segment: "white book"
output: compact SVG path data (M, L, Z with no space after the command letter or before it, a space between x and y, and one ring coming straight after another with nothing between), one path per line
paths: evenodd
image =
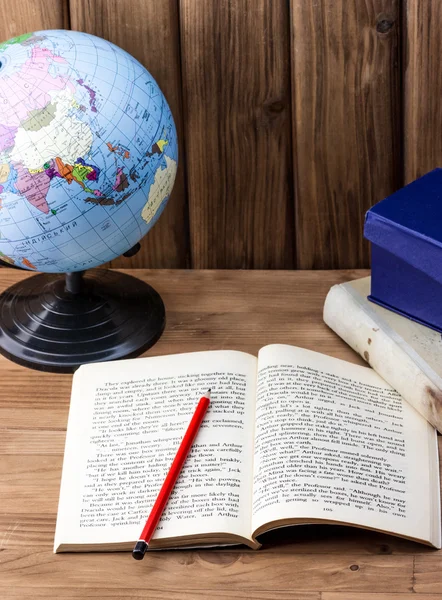
M363 357L369 365L430 423L442 433L442 338L440 333L371 302L366 298L370 293L370 276L334 286L330 289L325 302L323 315L325 323L351 347Z

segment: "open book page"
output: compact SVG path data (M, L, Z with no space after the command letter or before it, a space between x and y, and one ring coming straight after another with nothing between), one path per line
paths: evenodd
M211 387L212 402L151 543L166 538L222 532L250 538L254 416L257 361L255 357L239 352L214 351L130 360L83 366L75 374L71 401L54 549L77 544L111 544L136 541L170 466L200 397Z
M289 346L276 345L263 348L258 356L258 367L252 529L258 533L276 521L299 519L306 522L321 519L354 524L427 541L440 547L438 460L436 431L385 382L373 370L313 352Z

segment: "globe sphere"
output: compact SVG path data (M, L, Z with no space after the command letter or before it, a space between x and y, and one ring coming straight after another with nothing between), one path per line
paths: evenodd
M25 269L47 272L75 272L98 266L123 254L133 247L154 225L168 201L176 177L178 154L176 127L166 99L152 76L137 60L110 42L85 33L50 29L22 35L0 44L0 259Z

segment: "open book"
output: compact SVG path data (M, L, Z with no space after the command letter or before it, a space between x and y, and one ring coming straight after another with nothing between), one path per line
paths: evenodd
M82 366L74 375L55 539L55 551L131 550L138 538L201 394L211 387L212 402L150 545L154 548L234 544L242 543L258 549L260 534L276 527L305 523L338 523L384 531L441 547L439 476L436 431L372 370L300 348L274 344L261 349L258 358L238 351L210 351Z

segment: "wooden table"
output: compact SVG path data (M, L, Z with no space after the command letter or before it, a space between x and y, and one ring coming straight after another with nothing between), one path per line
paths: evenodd
M442 600L442 553L420 545L373 532L334 526L301 527L269 534L261 551L239 549L151 552L142 563L133 561L129 553L53 554L52 550L71 383L71 376L42 373L22 368L0 357L0 596L1 600L33 598L89 598L132 599L141 598L196 599L355 600ZM162 295L167 309L167 328L161 340L147 354L151 355L198 350L235 349L256 353L261 345L276 342L294 344L362 364L362 360L322 323L322 308L325 295L332 284L366 275L361 271L307 272L138 270L132 273L150 282ZM0 269L0 289L28 275L18 271Z

